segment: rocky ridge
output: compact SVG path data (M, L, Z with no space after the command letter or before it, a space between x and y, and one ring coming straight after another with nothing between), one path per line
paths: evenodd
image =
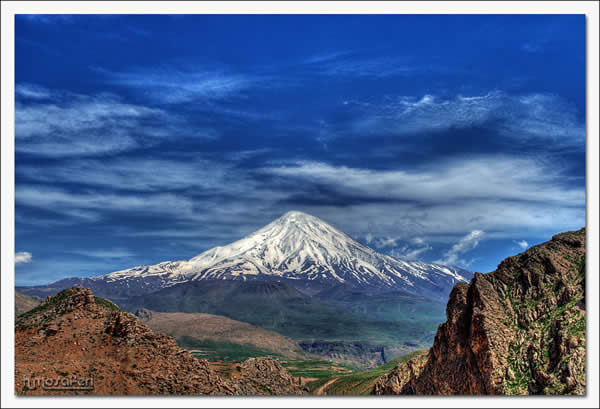
M585 362L586 358L585 269L585 229L553 236L552 240L532 248L516 256L505 259L494 272L487 274L476 273L470 284L458 283L452 291L447 307L447 321L439 327L433 346L427 354L400 365L387 375L379 379L373 390L374 394L465 395L585 394L586 382Z
M84 394L107 395L286 395L302 394L306 391L274 360L266 358L244 363L245 369L237 380L224 379L215 373L206 362L199 360L177 346L173 338L150 330L131 314L122 311L112 302L94 296L89 289L75 287L48 298L43 303L18 318L15 330L15 392L19 395L71 395ZM70 380L83 383L87 388L77 389ZM48 379L55 387L37 383Z

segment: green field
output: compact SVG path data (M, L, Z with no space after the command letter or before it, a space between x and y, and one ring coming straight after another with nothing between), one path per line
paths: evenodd
M325 360L281 360L281 365L289 371L292 376L307 378L328 379L337 376L349 374L354 370L351 366Z
M272 351L266 349L262 349L250 344L242 344L223 341L201 340L191 337L184 336L176 338L179 346L185 349L195 351L203 351L201 352L192 352L193 355L199 359L207 358L212 361L216 361L221 360L226 362L243 361L253 357L264 357L283 358Z

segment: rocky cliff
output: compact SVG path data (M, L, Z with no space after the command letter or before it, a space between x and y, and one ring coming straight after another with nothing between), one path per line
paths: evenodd
M309 342L300 342L299 345L305 351L312 354L326 357L337 361L368 368L386 364L385 348L383 346L373 345L367 343L357 342L329 341L316 340Z
M434 343L428 354L398 366L389 374L379 379L373 390L373 394L414 394L423 395L480 394L511 395L534 394L585 394L586 379L585 364L586 354L585 343L585 228L578 231L556 235L549 241L503 261L494 272L487 274L476 274L470 284L459 283L452 290L447 307L447 321L439 327Z
M224 379L214 372L206 362L196 359L189 353L179 348L171 337L152 331L131 314L122 311L112 302L94 296L90 290L80 287L75 287L48 298L41 304L17 318L15 332L15 392L20 395L71 395L76 394L121 395L203 394L216 395L289 395L306 393L296 380L275 361L267 358L244 363L245 367L237 379Z

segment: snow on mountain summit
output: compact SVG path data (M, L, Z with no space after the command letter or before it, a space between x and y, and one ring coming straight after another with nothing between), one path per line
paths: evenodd
M355 240L318 218L299 211L290 211L259 230L227 246L211 248L187 261L165 262L152 266L142 266L105 275L97 278L109 281L146 278L160 279L165 287L186 281L212 279L236 280L265 279L307 280L330 284L343 283L359 287L375 287L405 290L415 294L444 298L457 281L467 281L470 277L468 272L456 268L417 262L402 261L379 253Z

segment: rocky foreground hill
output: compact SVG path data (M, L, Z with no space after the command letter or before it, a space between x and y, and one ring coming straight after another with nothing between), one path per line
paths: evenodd
M94 296L89 289L76 287L62 291L21 316L17 319L15 331L15 392L19 395L63 395L84 394L107 395L289 395L305 394L306 390L275 360L267 358L256 358L243 362L234 378L226 379L214 372L206 362L199 360L177 346L173 338L152 331L131 314L122 311L113 303Z
M549 241L503 261L494 272L487 274L476 274L470 284L458 283L452 291L447 307L447 322L439 327L433 346L428 353L399 365L390 373L380 378L374 387L373 394L440 395L463 394L473 395L486 394L502 395L543 394L585 394L586 382L585 363L586 359L585 268L585 228L578 231L556 235Z

